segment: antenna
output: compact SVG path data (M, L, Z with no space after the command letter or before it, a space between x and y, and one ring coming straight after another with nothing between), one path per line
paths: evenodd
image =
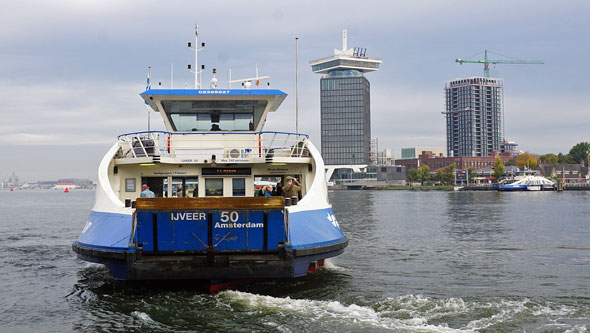
M343 43L342 51L346 51L347 49L347 30L342 30L342 45Z
M150 90L151 88L151 67L148 67L147 82L146 86L146 90ZM147 112L148 119L147 120L147 130L150 131L150 109L147 101L146 100L145 104Z
M228 89L231 89L231 68L229 68L228 73Z
M243 79L231 80L231 69L230 72L230 79L228 83L231 89L231 83L241 83L243 88L249 89L251 88L252 82L253 80L258 88L259 85L261 80L270 79L270 76L259 76L258 71L258 67L256 63L256 77Z
M216 77L216 71L215 67L212 71L213 77L211 80L210 84L210 88L213 89L217 89L217 83L218 81Z
M205 67L203 64L201 70L198 70L198 52L205 48L205 43L202 43L200 47L198 45L198 24L195 24L195 43L194 48L191 44L191 42L188 42L188 48L193 49L195 53L194 70L191 69L191 65L190 64L187 66L189 71L193 73L194 73L194 85L195 89L199 89L200 85L200 76L197 76L200 74L204 71Z
M295 37L296 45L296 60L295 64L296 68L296 108L295 106L296 112L296 133L299 133L298 128L298 43L299 37ZM343 45L345 48L346 42L346 30L344 30L343 33Z

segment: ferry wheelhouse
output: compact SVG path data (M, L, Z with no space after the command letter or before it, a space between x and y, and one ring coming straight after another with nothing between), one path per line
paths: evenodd
M349 242L340 228L329 203L323 159L306 134L267 131L263 130L267 114L276 111L287 95L280 90L262 89L148 89L140 95L152 110L161 115L167 130L138 132L122 134L102 159L99 167L95 203L80 236L73 244L73 249L81 259L107 265L115 279L130 280L175 279L194 279L216 281L229 281L238 279L289 278L302 276L322 265L324 259L341 254ZM301 191L295 197L273 196L255 196L256 181L262 180L284 185L288 176L296 178L301 185ZM144 184L155 194L154 198L139 197Z

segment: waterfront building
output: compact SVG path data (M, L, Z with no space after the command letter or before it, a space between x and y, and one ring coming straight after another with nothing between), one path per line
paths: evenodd
M406 167L400 165L392 166L381 166L377 168L377 181L385 181L390 182L390 185L404 185L406 180Z
M323 74L320 80L321 112L321 152L326 166L333 171L338 166L366 166L370 164L371 144L370 97L370 84L363 73L379 70L381 59L366 57L366 49L357 47L348 49L347 44L347 33L344 29L342 36L343 45L341 50L335 49L333 56L311 61L310 65L314 73Z
M406 159L396 160L396 164L404 166L409 170L410 169L418 168L427 164L431 171L437 170L448 166L454 163L458 169L476 168L476 169L488 167L493 168L496 161L496 156L500 157L503 163L506 163L514 157L508 153L501 153L497 151L492 152L492 156L474 156L452 157L435 156L431 151L425 151L416 158L412 159Z
M542 176L547 178L560 179L564 183L581 183L586 181L586 177L585 177L588 173L588 167L586 167L582 164L540 164L537 168Z
M442 147L412 147L408 148L402 148L401 151L401 159L413 159L418 158L419 155L427 151L430 151L433 155L437 156L441 156L445 157L446 155L446 149Z
M443 113L446 117L447 141L447 157L465 157L469 156L484 157L491 156L493 151L500 151L503 140L503 80L497 78L472 77L456 79L445 83L446 109Z
M394 165L395 160L393 155L391 149L385 149L377 153L376 164L378 166L390 166Z

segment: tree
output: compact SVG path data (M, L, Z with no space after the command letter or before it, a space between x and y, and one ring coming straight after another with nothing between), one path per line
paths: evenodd
M558 158L558 164L566 164L571 163L571 156L568 154L564 155L564 154L560 152L557 156Z
M587 158L590 153L590 143L588 142L580 142L572 147L568 155L570 156L573 163L582 163L586 160L586 166L588 166Z
M494 166L494 172L493 174L497 181L504 175L504 171L505 167L504 164L500 158L500 157L497 156L496 159Z
M544 164L555 164L559 163L559 159L558 156L552 153L547 153L549 154L541 155L539 158L540 162Z
M474 183L475 175L476 177L475 170L477 170L473 167L469 167L467 170L468 178L468 182L470 183Z
M440 182L443 183L445 182L445 177L441 169L440 169L438 170L437 170L435 175L435 179Z
M446 167L443 172L443 181L448 184L450 184L454 179L454 172L456 168L456 163L452 163Z
M532 155L527 152L526 152L517 156L515 159L516 166L521 170L524 170L526 166L526 168L532 170L536 169L537 165L537 163L536 159Z
M419 181L418 169L411 169L407 171L409 172L408 173L407 177L408 181L413 182Z
M516 166L517 164L516 165L516 160L517 156L514 157L505 163L505 166Z
M430 179L430 169L428 165L422 165L418 170L418 174L419 180L423 183Z

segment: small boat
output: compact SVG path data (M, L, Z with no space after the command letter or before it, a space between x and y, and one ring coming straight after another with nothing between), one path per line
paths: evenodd
M148 107L162 116L167 131L142 131L122 134L104 156L98 168L98 181L94 206L80 236L71 246L80 259L107 265L115 279L127 280L186 279L207 281L211 286L226 286L237 280L301 277L323 265L325 259L342 254L348 243L329 204L324 165L321 155L306 134L263 130L268 114L276 111L287 95L280 90L251 88L251 84L242 84L242 89L220 89L212 78L210 89L148 89L140 94ZM257 180L265 179L267 185L280 183L285 189L292 177L300 184L300 191L293 196L254 196Z

